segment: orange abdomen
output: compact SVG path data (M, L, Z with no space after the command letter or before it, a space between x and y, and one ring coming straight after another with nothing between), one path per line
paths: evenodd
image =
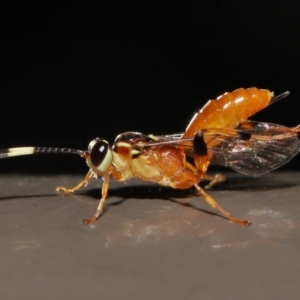
M269 105L274 94L268 90L253 88L244 89L240 88L230 93L226 93L220 96L215 100L209 100L199 112L195 114L182 137L184 138L193 137L196 131L206 128L235 128L242 122L247 120L248 118Z

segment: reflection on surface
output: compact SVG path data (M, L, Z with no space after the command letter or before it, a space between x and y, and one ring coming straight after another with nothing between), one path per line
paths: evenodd
M202 243L202 249L210 249L237 248L241 249L251 247L256 244L264 244L272 247L281 246L285 243L290 231L297 226L297 222L289 217L279 210L275 210L276 203L269 203L268 207L263 207L261 201L252 201L257 199L257 191L248 193L229 191L213 191L213 197L222 203L224 197L230 198L226 203L232 202L230 211L254 223L248 228L239 226L230 222L219 215L215 215L205 203L191 191L179 191L166 188L143 186L134 187L123 187L112 192L114 197L123 196L119 201L115 199L107 202L105 213L95 226L100 227L105 226L106 246L111 247L116 243L123 242L136 244L147 243L159 243L168 239L196 239ZM108 218L114 226L107 228L104 218ZM268 189L265 193L269 193Z
M255 225L253 229L255 230L257 235L262 237L269 238L284 238L288 237L288 232L297 226L295 221L291 219L286 216L281 212L268 209L262 209L258 210L251 210L249 213Z
M26 249L32 249L39 248L41 246L39 242L35 240L31 240L25 241L27 240L22 241L20 240L16 240L18 241L14 241L10 243L14 245L14 246L13 250L16 251Z
M16 219L22 228L25 223L32 222L32 228L36 228L37 224L45 224L45 230L49 230L48 222L62 234L67 229L61 229L67 227L76 236L81 233L86 234L92 239L97 238L104 247L114 247L123 244L135 246L152 244L157 245L170 242L185 243L192 241L202 251L210 250L217 251L224 248L247 249L259 244L271 247L290 246L289 236L296 235L298 224L298 216L297 211L300 188L297 182L297 177L292 173L282 176L279 172L271 175L257 179L242 177L238 174L228 176L227 182L210 191L210 195L221 205L237 217L252 221L253 225L247 228L233 224L218 214L214 213L201 197L197 196L194 190L180 190L134 181L127 183L119 183L112 181L102 217L93 226L86 226L76 223L79 219L91 217L98 204L101 189L101 180L94 181L97 188L91 184L88 188L84 189L73 195L63 196L53 193L56 186L61 183L68 184L65 178L30 178L22 185L6 176L2 178L2 185L3 193L0 197L3 213L3 233L15 233L15 228L6 224L14 224ZM13 247L32 247L32 244L21 243ZM69 181L71 186L78 179L71 177ZM16 241L26 240L21 236ZM30 235L29 241L34 238Z

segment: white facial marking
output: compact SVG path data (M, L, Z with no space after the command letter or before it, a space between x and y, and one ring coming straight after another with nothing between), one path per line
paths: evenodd
M117 145L117 147L124 147L129 148L132 146L128 143L122 142L118 142Z
M97 168L98 171L102 173L104 173L108 170L111 165L113 158L112 152L109 148L106 154L106 155L101 163Z

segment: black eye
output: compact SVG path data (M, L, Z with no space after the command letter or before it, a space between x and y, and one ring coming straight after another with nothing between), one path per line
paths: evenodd
M96 139L91 142L89 146L90 158L92 165L96 167L98 171L105 173L104 172L110 167L112 160L112 154L108 142L105 141L100 139Z

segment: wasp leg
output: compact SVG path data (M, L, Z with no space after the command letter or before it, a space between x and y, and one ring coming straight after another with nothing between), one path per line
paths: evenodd
M80 188L84 185L87 185L88 183L92 178L94 174L90 169L89 171L84 179L81 181L75 186L71 188L66 188L62 186L58 186L56 189L57 192L73 193L76 190Z
M224 182L226 179L226 178L223 174L219 174L219 173L217 174L213 176L212 176L205 174L203 178L211 182L205 186L206 189L210 189L217 184Z
M202 177L205 179L211 182L209 184L205 186L206 189L210 189L217 184L224 182L226 179L226 177L222 174L217 174L213 176L211 176L206 174ZM188 162L186 162L186 165L187 169L191 171L195 174L197 173L198 169L190 163Z
M206 142L205 138L209 138L209 136L215 136L219 135L230 136L235 136L242 140L248 140L251 138L251 134L249 133L239 131L230 129L223 129L219 128L217 129L204 129L199 131L195 133L193 141L194 159L195 164L197 169L203 174L202 178L209 180L211 182L205 187L208 189L212 188L215 185L221 182L225 182L225 176L221 174L217 174L214 176L210 176L205 173L213 157L213 152L208 151ZM217 141L213 141L214 143Z
M207 149L207 146L204 139L204 131L200 131L195 134L193 142L194 156L194 161L196 166L199 173L202 174L202 178L205 176L207 168L209 164L210 160L210 156ZM204 198L207 203L211 205L213 209L215 208L219 210L225 217L237 224L249 226L252 223L246 220L242 220L238 219L230 214L220 206L219 206L217 202L213 200L213 198L206 193L198 184L194 183L194 185L199 194ZM214 181L210 182L214 184Z
M237 224L247 226L251 225L251 222L246 220L241 220L235 217L229 213L224 209L220 206L218 204L215 200L204 191L201 187L196 184L194 184L195 187L198 193L204 198L207 203L211 205L213 209L217 209L218 210L227 218L233 222Z
M109 172L108 172L104 174L102 178L103 180L102 192L102 196L99 204L95 214L91 219L84 219L81 221L85 224L93 224L100 216L103 210L104 203L108 193L109 181L109 176L110 176Z

